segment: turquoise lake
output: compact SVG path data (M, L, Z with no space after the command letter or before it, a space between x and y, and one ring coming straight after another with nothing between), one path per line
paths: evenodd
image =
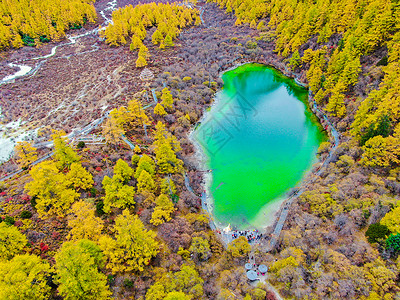
M192 135L204 151L206 168L211 170L212 179L209 185L209 193L213 200L212 214L219 225L225 226L229 224L234 228L241 229L256 227L269 222L268 218L272 218L272 212L290 189L296 186L317 160L316 153L320 143L326 140L326 136L316 118L307 107L308 91L273 68L258 64L246 64L223 74L224 87L217 95L215 103Z

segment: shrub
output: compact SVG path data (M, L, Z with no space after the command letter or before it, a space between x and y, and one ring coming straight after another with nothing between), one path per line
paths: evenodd
M14 218L10 216L6 216L4 219L4 222L8 225L14 225L15 223L15 222Z
M379 241L379 240L386 239L387 236L391 233L387 226L379 223L374 223L376 224L371 224L365 234L365 235L367 238L369 243L375 243Z
M82 141L81 141L77 144L77 148L79 149L83 149L85 147L85 143Z
M97 192L96 188L92 187L90 189L90 193L93 198L97 193Z
M379 66L387 66L388 64L388 56L384 56L381 60L378 61L376 65Z
M96 211L99 216L101 216L105 214L104 209L103 211L104 206L104 202L103 201L99 201L96 205Z
M253 41L255 42L251 41L247 41L246 46L247 49L256 49L257 47L257 42Z
M35 196L31 198L30 203L31 203L31 207L35 209L36 207L36 203L37 205L36 198L38 197Z
M28 219L32 217L32 213L29 211L22 211L20 215L21 218L24 219Z
M124 286L130 288L134 287L134 283L133 281L129 279L125 279L124 282Z
M387 238L386 243L387 248L392 249L396 252L400 252L400 234L392 234Z

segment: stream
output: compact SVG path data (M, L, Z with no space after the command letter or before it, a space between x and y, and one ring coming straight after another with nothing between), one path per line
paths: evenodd
M106 20L102 23L100 28L97 28L78 35L67 35L68 42L57 45L52 48L49 54L28 59L21 60L9 63L7 65L12 68L19 68L15 73L6 76L0 80L0 86L20 78L34 76L43 64L56 54L58 48L75 44L78 39L91 35L97 35L99 31L104 29L108 24L112 23L111 14L117 7L117 0L111 0L103 10L98 13ZM0 125L0 164L10 159L14 148L17 142L29 139L34 139L37 135L37 129L27 131L20 127L26 123L19 120L15 120L7 124ZM93 124L98 124L99 120L104 120L104 115L101 119L95 120L85 128L73 130L68 136L70 138L86 132L88 128L92 128ZM99 48L96 43L91 46L94 49L75 54L80 55L91 52L96 52ZM39 61L32 67L25 63L29 61ZM45 146L52 146L48 142ZM1 118L1 106L0 108L0 120Z

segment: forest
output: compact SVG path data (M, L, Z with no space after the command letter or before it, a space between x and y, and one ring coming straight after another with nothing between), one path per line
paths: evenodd
M80 28L87 22L94 22L96 18L96 11L93 5L94 0L78 0L74 1L52 0L47 0L43 1L39 0L24 0L20 1L14 0L5 0L0 2L0 50L4 50L11 47L18 48L25 46L33 46L38 44L55 40L59 40L64 37L67 30Z
M53 144L52 158L33 165L45 152L30 141L17 143L13 160L23 172L10 180L0 182L0 299L275 299L279 297L293 299L395 299L399 296L400 248L400 213L399 202L400 182L399 67L400 7L396 1L348 0L287 1L265 0L216 0L191 5L152 3L118 8L112 15L113 22L100 33L105 47L129 50L136 76L146 67L155 72L155 78L115 103L103 125L93 132L105 138L104 146L70 142L65 131L53 129L46 134ZM309 86L310 96L327 115L340 133L340 143L328 166L318 175L308 174L312 181L292 205L283 230L273 251L265 253L265 244L250 244L240 237L227 245L216 230L211 229L208 216L201 208L203 181L189 133L213 101L213 96L222 85L219 74L237 63L250 61L269 64ZM40 47L42 43L61 41L67 32L97 21L96 3L92 1L16 1L1 1L0 44L3 51L14 51L23 46ZM258 263L269 265L267 283L249 284L244 267L250 252ZM318 157L323 160L331 149L331 139L318 148ZM151 106L146 98L152 89L159 102ZM188 190L184 181L187 175L194 192ZM266 235L272 232L272 227L266 229Z

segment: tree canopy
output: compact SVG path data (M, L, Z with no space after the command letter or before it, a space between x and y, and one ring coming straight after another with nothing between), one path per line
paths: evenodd
M66 299L110 299L111 294L107 284L107 277L98 270L103 265L103 255L98 245L91 241L83 239L75 242L65 242L59 251L55 256L56 263L57 281L60 284L58 288L60 294Z
M0 51L10 47L19 48L25 45L34 46L46 41L57 40L65 36L66 31L73 28L79 28L87 22L94 22L96 18L96 12L93 3L95 1L85 0L9 0L1 2L0 9Z
M20 253L27 244L27 240L26 236L19 231L16 227L7 225L5 222L1 222L0 225L0 261L8 260L15 256L15 255Z
M154 257L158 252L159 245L155 238L156 234L152 231L146 230L143 224L136 215L131 215L126 208L115 220L114 230L116 231L115 239L109 236L103 236L99 241L100 246L107 258L107 268L111 270L113 273L135 271L143 271L145 266L149 264L152 257Z
M33 300L38 299L40 300L49 299L51 289L47 282L52 270L48 262L44 261L35 255L25 254L23 255L18 255L9 261L0 262L0 298L6 300L15 300L19 299L24 300Z

